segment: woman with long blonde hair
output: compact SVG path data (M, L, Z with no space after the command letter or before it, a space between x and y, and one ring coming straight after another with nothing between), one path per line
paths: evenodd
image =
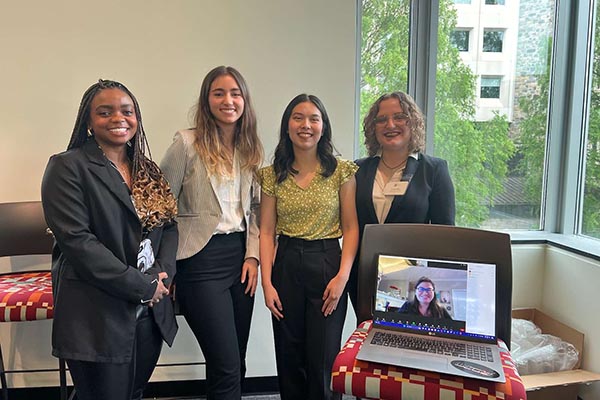
M257 212L259 205L259 191L256 181L256 171L262 161L262 146L257 134L256 119L245 79L234 67L219 66L210 71L203 81L196 109L195 128L178 131L161 164L178 202L180 238L177 259L176 297L182 312L198 341L206 360L208 388L208 399L241 399L241 383L245 374L245 358L258 275L259 246L258 240Z

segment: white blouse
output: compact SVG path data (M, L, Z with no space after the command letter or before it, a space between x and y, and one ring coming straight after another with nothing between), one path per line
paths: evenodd
M236 153L234 154L233 167L233 174L225 174L218 177L213 175L210 176L210 180L221 208L222 214L220 221L213 234L227 234L235 232L241 232L245 231L245 222L241 199L241 178L239 160Z

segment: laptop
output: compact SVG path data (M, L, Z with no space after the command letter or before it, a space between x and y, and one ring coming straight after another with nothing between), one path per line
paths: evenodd
M506 382L495 334L496 284L496 265L466 260L445 260L394 256L381 254L378 258L377 276L373 276L373 284L377 289L373 309L373 326L357 355L357 359L367 361L407 367L499 382Z

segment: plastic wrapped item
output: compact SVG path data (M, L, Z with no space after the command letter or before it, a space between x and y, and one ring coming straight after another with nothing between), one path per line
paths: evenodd
M541 333L540 329L530 321L519 319L512 319L512 328L511 354L514 361L520 374L524 375L554 372L573 369L577 362L579 356L578 352L574 346L555 336Z

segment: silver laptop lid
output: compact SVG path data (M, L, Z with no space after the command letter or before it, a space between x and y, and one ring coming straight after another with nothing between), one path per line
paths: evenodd
M378 258L377 288L373 314L374 323L382 328L398 330L431 336L449 337L482 342L496 343L495 329L496 313L496 268L494 264L463 260L446 260L404 257L381 254Z

